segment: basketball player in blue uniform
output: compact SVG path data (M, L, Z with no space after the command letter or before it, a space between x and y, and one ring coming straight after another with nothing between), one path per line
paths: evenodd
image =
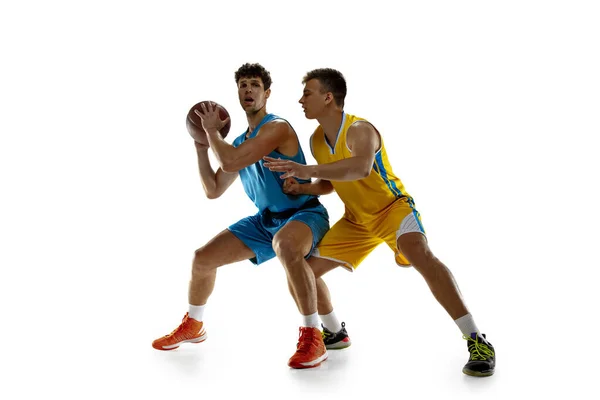
M244 64L235 74L240 103L247 115L248 129L230 144L223 140L219 131L227 121L220 121L215 105L194 110L202 120L203 127L207 134L209 147L195 141L202 184L208 198L218 198L239 175L246 193L258 209L258 213L234 223L196 251L193 262L188 296L189 308L181 323L173 332L154 341L153 348L160 350L172 350L184 343L200 343L206 339L203 317L204 308L214 287L217 267L249 259L256 266L277 256L286 270L289 286L303 319L296 351L287 364L293 368L315 368L328 357L319 326L317 307L317 291L314 275L306 260L329 228L328 213L315 195L293 196L283 193L281 173L271 171L263 165L263 157L268 156L306 164L305 158L295 131L287 121L275 115L267 113L266 103L270 94L271 74L259 64ZM208 155L208 147L212 148L220 167L216 172L211 167Z

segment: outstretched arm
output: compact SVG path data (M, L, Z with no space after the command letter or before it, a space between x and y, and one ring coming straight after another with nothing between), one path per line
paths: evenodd
M273 171L284 172L281 176L282 180L291 177L296 177L302 179L318 178L333 181L349 181L358 180L367 177L371 172L373 166L375 155L380 146L380 138L378 133L372 125L366 122L361 121L354 124L349 130L347 136L347 143L353 157L330 163L315 165L303 165L291 161L275 159L270 157L264 157L265 162L264 165Z

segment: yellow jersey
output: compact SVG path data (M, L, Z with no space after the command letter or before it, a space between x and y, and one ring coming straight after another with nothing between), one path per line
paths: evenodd
M378 217L390 206L397 201L405 201L412 207L414 203L412 198L408 194L399 178L394 174L388 159L383 140L380 134L381 146L376 154L372 169L368 177L359 180L349 181L331 181L335 190L345 205L345 217L356 223L366 223ZM341 125L334 144L330 145L321 126L317 127L310 139L311 151L318 164L331 163L352 157L352 154L347 144L347 131L357 121L368 121L353 115L343 113Z

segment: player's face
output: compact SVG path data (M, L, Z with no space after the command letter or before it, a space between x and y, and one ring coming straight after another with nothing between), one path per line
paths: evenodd
M299 101L303 108L306 119L314 119L319 117L324 111L327 104L326 101L327 93L324 93L320 82L316 79L311 79L305 83L303 94Z
M264 89L264 85L260 77L241 77L238 82L238 94L240 103L243 109L248 113L256 112L264 107L268 98L270 93L270 88L266 92Z

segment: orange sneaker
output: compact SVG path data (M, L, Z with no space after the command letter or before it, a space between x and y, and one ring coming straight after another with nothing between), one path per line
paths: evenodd
M203 327L203 322L190 318L187 313L186 313L180 325L171 333L153 341L152 345L155 349L162 350L172 350L178 348L180 344L187 342L194 343L199 343L206 340L207 335Z
M300 335L295 354L290 359L288 362L288 366L298 369L317 367L328 358L328 354L324 344L320 330L318 328L308 327L300 327L299 329Z

